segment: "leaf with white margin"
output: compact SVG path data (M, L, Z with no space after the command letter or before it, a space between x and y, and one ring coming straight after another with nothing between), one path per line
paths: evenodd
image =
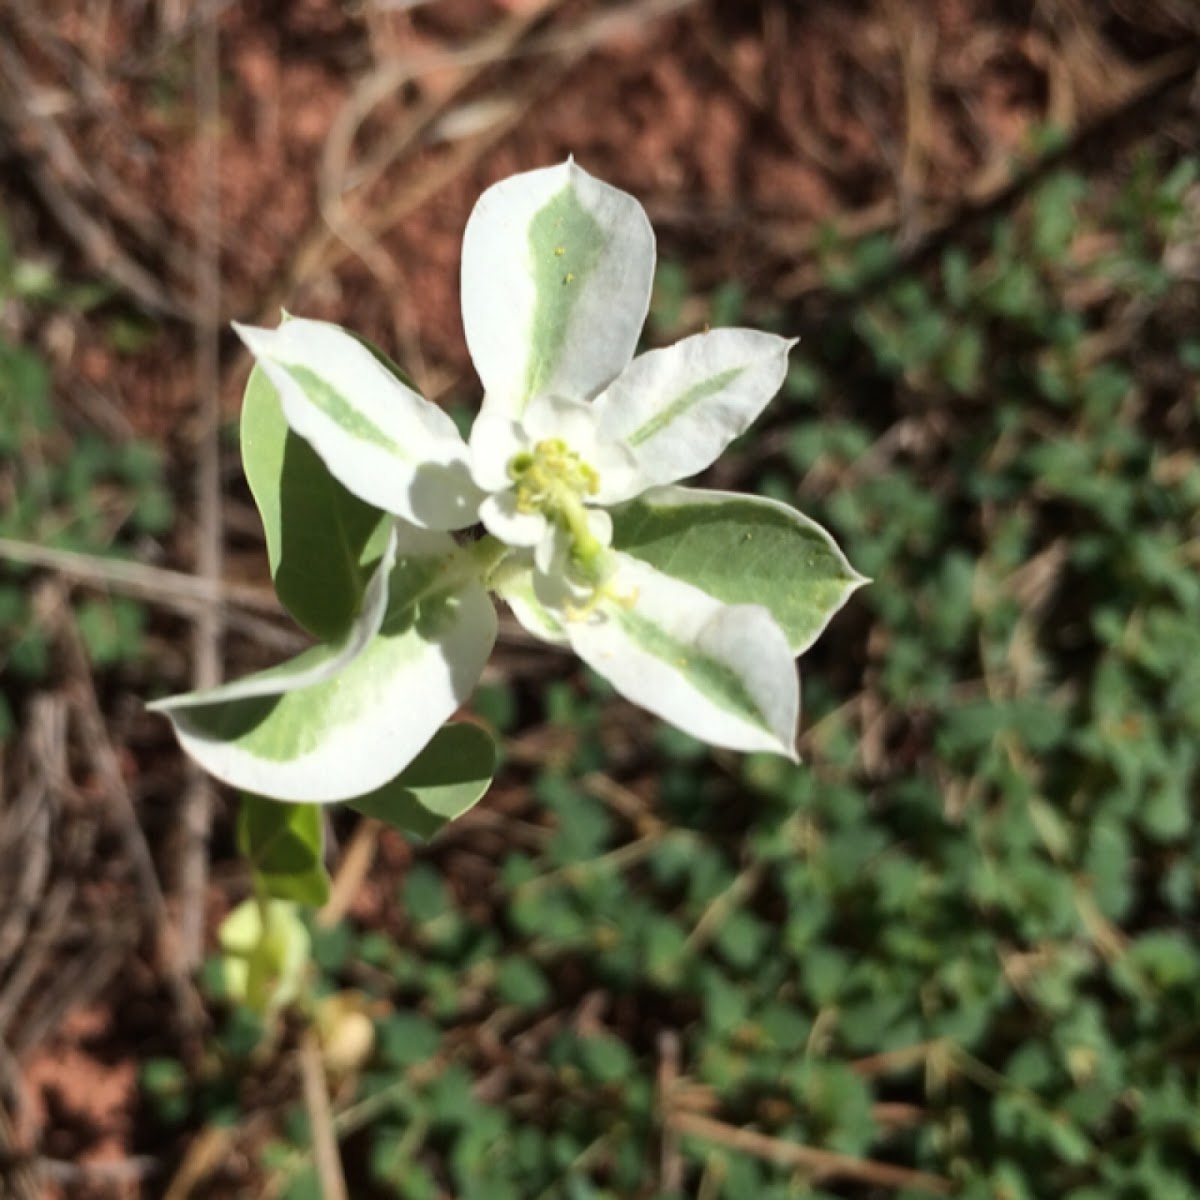
M569 160L563 164L514 176L489 187L475 206L464 233L461 280L464 328L469 351L486 392L485 410L520 419L530 398L549 392L574 399L590 399L615 378L632 358L649 306L655 259L655 238L643 208L632 196L600 181Z
M372 557L378 558L378 540L393 523L390 516L360 500L332 476L312 447L287 426L279 395L261 367L256 365L249 378L244 396L240 426L241 453L245 474L263 523L270 571L279 599L295 620L318 640L340 639L359 611Z
M318 646L265 676L278 680L276 692L207 702L203 693L158 704L171 718L182 747L216 778L247 791L283 801L330 803L362 796L394 778L408 765L474 689L495 641L496 612L469 559L447 535L400 525L396 562L388 578L388 606L378 633L361 652L333 676L303 687L289 688L289 676L303 675L330 654Z
M793 655L799 655L811 646L854 591L868 581L853 568L827 531L798 511L778 501L735 493L677 487L656 488L612 511L614 547L729 604L756 603L766 607L787 636Z
M273 696L317 685L332 678L364 651L381 629L388 610L390 579L397 560L398 528L393 521L384 554L364 594L362 610L355 621L340 639L316 646L277 666L244 678L218 685L212 688L165 698L147 704L148 710L172 716L176 711L223 702Z
M726 605L694 587L659 572L627 555L618 553L616 570L600 599L580 614L566 608L563 627L574 651L628 699L702 741L740 751L770 751L796 760L795 741L799 711L799 680L786 638L766 608L756 605ZM563 584L540 574L534 579L544 602L555 608Z
M235 325L237 331L278 392L289 427L312 446L335 478L359 499L425 528L443 530L459 529L474 523L482 495L470 479L466 446L449 415L405 385L358 339L330 323L292 318L274 330Z
M480 800L490 786L496 767L496 746L489 734L476 725L461 721L442 726L429 743L398 777L372 792L348 801L351 808L407 833L427 840L445 824L463 815Z
M665 349L651 351L636 358L594 403L602 437L623 441L634 453L639 467L639 485L619 498L624 500L651 486L671 483L694 475L711 465L733 439L746 430L776 394L787 373L787 354L796 341L746 329L718 329L689 337Z

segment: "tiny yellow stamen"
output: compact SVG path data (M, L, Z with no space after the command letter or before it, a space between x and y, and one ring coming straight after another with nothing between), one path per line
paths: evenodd
M571 449L562 438L552 437L540 440L529 449L514 454L507 465L507 473L513 484L516 511L523 514L540 513L568 536L570 573L576 582L591 595L588 605L580 612L585 616L606 594L611 599L620 599L613 594L599 591L606 576L606 544L594 533L585 499L600 492L600 474Z

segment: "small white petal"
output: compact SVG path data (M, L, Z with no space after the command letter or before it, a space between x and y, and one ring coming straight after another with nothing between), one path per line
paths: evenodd
M530 547L537 545L546 535L548 523L546 517L540 512L520 512L517 508L517 498L512 490L495 493L484 500L479 509L479 517L488 532L505 544L513 546Z
M607 512L597 509L589 509L587 515L589 530L594 538L607 548L612 545L613 524L611 516Z
M529 448L529 440L519 424L497 413L480 412L472 428L469 443L471 473L475 483L487 492L497 492L510 488L512 481L508 474L508 465L514 455Z
M548 522L546 531L534 550L534 561L537 571L546 575L564 575L568 564L572 540L569 532L555 522Z
M571 552L574 546L574 541L570 533L556 522L548 522L547 531L535 549L535 564L538 571L545 575L556 576L569 576L571 572ZM586 516L589 532L605 548L611 545L613 524L609 513L596 509L588 509ZM579 590L585 593L591 590L590 585L581 582Z
M519 568L514 564L507 563L494 590L509 606L517 620L526 631L540 640L555 645L566 645L567 638L559 618L540 601L534 589L532 561L526 561Z
M590 403L553 395L542 395L533 399L528 405L522 424L531 443L553 438L562 439L572 451L588 462L597 438L598 420Z
M597 493L592 499L595 503L607 506L624 502L642 493L647 487L643 472L634 453L621 443L609 440L598 440L592 450L588 463L597 474L600 483Z

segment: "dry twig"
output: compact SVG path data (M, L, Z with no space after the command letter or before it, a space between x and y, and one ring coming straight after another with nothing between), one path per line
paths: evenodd
M203 1018L203 1007L188 977L189 966L169 922L166 905L149 847L137 816L133 799L120 768L116 752L109 737L95 688L85 648L66 599L58 592L55 598L56 620L71 680L69 701L88 754L88 761L94 764L106 791L131 864L146 915L164 959L167 977L181 1029L193 1029Z
M1126 87L1118 88L1111 104L1100 114L1072 132L1071 138L1059 149L1045 155L1014 175L1008 168L998 174L993 163L985 164L978 176L962 189L968 199L955 205L930 204L920 218L921 235L913 240L891 269L898 270L922 261L967 224L1009 207L1041 177L1101 137L1110 135L1114 127L1131 113L1155 102L1173 89L1189 84L1200 70L1200 41L1167 52L1138 70ZM810 259L777 282L776 295L790 302L825 285L822 265L812 260L813 250L828 234L828 229L810 229L775 232L775 248L783 257ZM894 229L902 215L895 199L888 199L850 214L836 223L839 234L847 241Z
M678 1034L672 1030L664 1030L659 1034L658 1043L659 1064L656 1085L659 1108L664 1115L672 1112L672 1097L680 1075L680 1046ZM682 1191L684 1179L684 1163L678 1133L667 1118L663 1120L659 1160L660 1191L664 1195L672 1195Z
M23 565L47 568L73 581L99 588L112 588L188 617L198 617L204 610L216 607L241 609L254 613L276 616L283 612L274 592L268 588L200 577L131 561L70 551L0 536L0 559Z
M491 147L523 120L531 108L559 84L591 49L638 24L659 19L694 4L697 0L636 0L581 25L533 38L530 33L553 12L560 0L540 0L488 30L469 45L453 52L381 65L360 81L330 130L322 158L319 180L322 223L303 239L279 288L270 291L259 311L274 312L309 279L335 271L349 256L359 257L387 290L399 270L378 239L473 165ZM445 131L455 112L451 106L469 90L488 66L529 56L546 56L544 69L526 74L522 88L488 110L490 123L450 149L442 161L427 166L416 178L394 187L385 203L367 202L367 191L439 126ZM447 92L420 106L361 162L351 165L351 155L357 135L372 113L407 84L429 72L456 67L461 76ZM398 333L403 334L410 323L394 314ZM352 209L348 199L352 191L360 198Z
M58 805L57 791L66 776L66 711L60 695L47 694L34 697L17 759L23 781L12 802L2 810L3 824L0 828L0 863L4 866L2 878L11 881L0 908L0 964L9 963L24 940L30 920L37 908L49 875L51 822ZM0 788L0 803L5 798Z
M61 180L78 175L82 170L75 152L61 130L31 101L38 91L12 42L0 39L0 118L6 118L12 140L21 147L23 134L34 133L38 152L26 154L31 177L45 205L97 272L108 277L147 311L160 315L178 317L186 311L177 299L164 290L152 273L124 252L114 232L92 213Z
M951 1195L956 1190L953 1182L946 1178L892 1164L849 1156L775 1138L754 1130L732 1126L705 1116L686 1112L677 1112L669 1115L668 1121L679 1134L694 1137L783 1166L807 1172L815 1179L842 1178L878 1187L919 1189L933 1195Z
M8 1196L10 1187L13 1200L37 1200L41 1192L34 1170L23 1150L13 1123L0 1096L0 1195Z
M310 1024L301 1035L299 1053L305 1101L313 1143L314 1164L320 1184L323 1200L348 1200L348 1193L340 1157L319 1039L314 1028Z
M211 585L220 580L223 556L220 459L220 367L218 333L220 322L219 206L217 183L219 164L219 30L215 17L196 28L193 59L197 117L196 157L199 186L197 200L195 368L201 432L196 477L199 528L197 574ZM200 965L203 949L205 895L208 873L208 845L215 786L198 766L189 762L187 787L182 809L179 875L181 956L184 967L193 970ZM220 683L223 628L220 610L214 607L201 611L193 630L193 686L200 691Z

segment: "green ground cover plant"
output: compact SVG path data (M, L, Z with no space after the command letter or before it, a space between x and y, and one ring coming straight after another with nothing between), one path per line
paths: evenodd
M640 733L622 755L611 689L597 675L564 676L539 698L518 685L484 688L477 707L502 736L537 703L558 750L539 766L507 762L535 797L488 842L483 874L466 876L454 838L421 847L388 911L390 933L346 925L313 931L317 996L354 992L375 1016L376 1044L338 1118L352 1178L362 1194L495 1200L577 1198L961 1196L986 1200L1187 1198L1200 1145L1200 951L1195 944L1200 838L1193 817L1200 739L1200 416L1197 284L1189 255L1200 226L1196 163L1144 157L1117 190L1066 170L1045 176L1015 206L918 263L903 264L887 239L826 247L826 287L808 308L785 392L791 404L745 442L725 481L800 505L826 524L873 585L857 596L835 638L806 657L803 763L711 751L669 727ZM233 1010L220 1038L226 1069L186 1094L170 1068L152 1064L144 1078L148 1107L160 1125L237 1116L236 1062L251 1063L246 1014ZM262 1155L271 1195L318 1196L305 1113L296 1106ZM674 338L687 277L662 271L651 337ZM742 293L726 288L713 320L741 320ZM788 1157L787 1147L815 1147L843 1158Z
M160 453L137 438L116 442L78 421L69 427L51 393L51 368L40 348L14 333L53 312L87 312L105 299L105 290L97 285L63 283L47 265L15 254L0 210L0 338L0 537L48 549L89 554L127 554L135 538L163 534L172 525L173 502L163 482ZM0 672L22 686L46 681L50 668L51 644L45 624L34 610L34 593L28 586L29 572L6 560L0 573ZM124 596L80 595L72 608L93 665L103 668L136 659L142 654L145 607ZM0 740L14 729L13 693L0 694Z

